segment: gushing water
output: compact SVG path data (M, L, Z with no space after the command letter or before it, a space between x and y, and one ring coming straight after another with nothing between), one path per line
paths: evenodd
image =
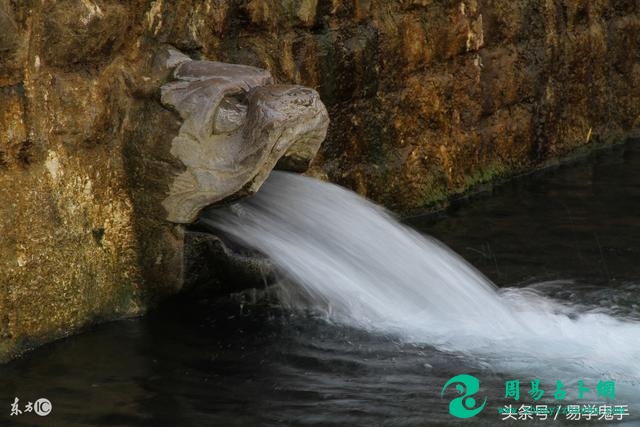
M315 310L321 310L331 320L398 337L404 341L429 344L443 351L461 353L487 367L512 372L529 372L534 377L553 379L610 379L618 381L618 392L636 402L640 380L640 323L632 318L612 314L604 307L589 307L576 303L560 302L547 297L534 287L498 289L479 272L438 241L420 234L396 221L389 213L348 190L310 178L275 171L257 195L224 208L209 209L201 220L247 246L266 254L289 280L302 287Z

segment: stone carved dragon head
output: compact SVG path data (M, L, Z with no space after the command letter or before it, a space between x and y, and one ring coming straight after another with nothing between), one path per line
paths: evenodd
M171 153L184 164L185 170L176 176L170 186L169 193L162 203L167 212L167 220L177 223L192 223L203 208L220 201L252 194L258 190L276 164L281 168L298 171L305 171L325 137L329 123L328 113L315 90L297 85L277 85L268 71L250 66L193 60L173 50L166 62L168 67L175 67L173 73L174 80L161 87L161 100L164 105L178 111L183 121L178 134L172 141Z

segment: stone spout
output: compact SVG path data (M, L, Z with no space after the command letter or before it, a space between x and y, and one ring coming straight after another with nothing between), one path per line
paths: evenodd
M167 66L175 66L173 73L174 80L161 87L161 100L164 105L178 112L183 121L178 134L172 141L171 154L181 161L185 169L173 179L167 196L162 203L169 221L177 223L190 223L196 220L200 211L207 206L221 201L249 195L257 191L277 164L281 168L299 171L305 171L326 135L329 119L327 111L315 90L297 85L277 85L268 71L249 66L208 61L192 60L174 50L167 61Z

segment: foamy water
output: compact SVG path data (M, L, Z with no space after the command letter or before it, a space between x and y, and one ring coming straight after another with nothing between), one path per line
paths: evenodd
M516 373L525 372L535 377L551 379L616 380L617 394L635 403L640 401L640 323L633 319L611 314L608 307L585 306L579 301L556 301L546 296L535 287L498 289L478 271L437 240L424 236L401 224L381 208L343 188L306 177L275 171L257 195L225 208L210 210L203 215L203 221L240 242L269 256L280 271L305 294L305 301L332 321L359 327L378 333L392 334L407 342L427 343L443 351L461 353L491 369Z

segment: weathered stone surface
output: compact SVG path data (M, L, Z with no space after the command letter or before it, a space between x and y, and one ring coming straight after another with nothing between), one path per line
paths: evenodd
M0 0L0 46L0 353L3 357L41 342L71 333L95 321L137 314L156 298L177 291L182 280L183 237L181 229L168 224L162 204L175 178L186 168L169 150L184 121L161 104L159 88L171 77L159 59L166 43L194 58L247 65L267 69L275 80L316 88L333 119L328 136L312 166L313 173L350 187L395 209L412 209L464 190L480 182L532 168L584 146L616 140L640 126L640 7L635 0L606 1L470 0L309 0L185 0L123 1L109 0L20 1ZM232 126L234 121L223 119L216 126Z
M162 88L162 102L178 111L184 121L177 136L173 139L171 151L187 168L172 181L167 198L163 202L169 221L180 223L190 223L196 220L201 209L227 198L249 195L257 191L281 157L286 156L305 166L309 165L326 135L329 122L328 114L315 90L295 85L273 85L273 79L268 71L248 66L207 61L184 61L176 67L174 74L177 81L165 84Z
M319 36L306 37L304 43L315 46L301 49L294 61L317 66L305 68L321 71L313 74L300 70L301 82L317 85L333 120L328 137L313 165L316 174L352 188L392 208L405 211L445 199L485 181L533 168L585 145L618 141L640 123L640 88L636 71L640 65L638 55L615 53L623 45L626 52L639 52L640 40L636 35L640 24L640 9L637 2L438 1L416 2L371 2L366 19L359 26L347 25L355 16L343 2L342 12L327 16L327 31L322 36L336 41L331 61L326 61L319 46L326 46ZM343 42L367 35L366 28L375 35L367 36L372 48ZM337 77L348 73L355 77L331 87ZM352 103L337 99L333 94L349 97ZM372 91L358 85L365 81L376 90Z
M200 229L187 231L185 235L185 248L186 252L185 273L190 292L208 295L220 295L221 292L232 293L242 289L253 288L262 288L275 281L274 269L269 259L259 254L236 251L218 237Z

